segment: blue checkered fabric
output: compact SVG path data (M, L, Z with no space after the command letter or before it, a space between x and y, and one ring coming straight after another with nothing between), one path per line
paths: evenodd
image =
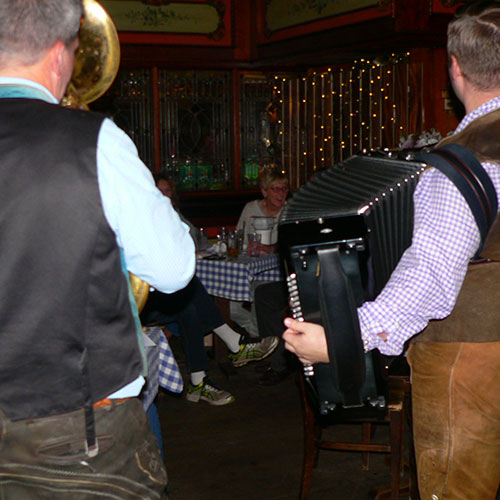
M169 344L161 328L157 327L148 327L143 329L144 332L155 345L146 348L146 352L148 365L148 375L146 384L141 394L141 398L146 411L157 395L159 385L160 386L172 392L179 393L183 391L183 381L176 361Z
M197 261L196 270L196 274L205 287L208 293L211 295L237 301L253 301L250 284L254 281L277 281L283 279L283 275L280 268L278 256L274 254L256 258L246 257L241 257L236 260L213 260L201 259Z

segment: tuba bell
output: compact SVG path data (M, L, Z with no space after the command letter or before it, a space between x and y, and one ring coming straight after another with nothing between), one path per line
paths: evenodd
M61 103L68 107L88 109L88 104L96 100L106 92L113 82L117 74L120 61L120 46L116 28L110 16L96 0L83 0L84 19L79 32L79 47L75 55L74 72Z
M75 55L75 62L73 74L61 102L62 106L79 109L89 109L88 104L96 100L106 92L113 82L117 74L120 61L120 46L116 28L111 18L104 8L95 0L83 0L84 19L79 32L79 47ZM139 312L143 309L149 294L149 284L129 271L130 286Z

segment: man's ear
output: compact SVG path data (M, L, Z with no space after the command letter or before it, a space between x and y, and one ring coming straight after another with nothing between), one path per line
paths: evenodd
M61 76L63 72L64 58L64 54L65 46L62 41L58 41L51 49L51 69L56 75Z
M450 74L454 80L460 79L464 77L462 70L459 64L455 55L451 55L450 57L451 61L450 68Z

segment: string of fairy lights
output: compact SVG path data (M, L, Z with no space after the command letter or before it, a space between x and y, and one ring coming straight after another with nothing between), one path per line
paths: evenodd
M274 100L280 109L278 124L281 143L282 164L285 170L296 173L298 183L304 181L298 177L308 176L314 171L338 162L362 150L396 146L401 135L407 133L410 92L408 73L410 52L394 54L372 60L361 58L348 65L331 66L321 71L313 71L303 77L275 75L273 79Z

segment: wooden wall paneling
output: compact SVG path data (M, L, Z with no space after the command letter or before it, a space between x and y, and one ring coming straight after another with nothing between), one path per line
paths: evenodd
M318 100L320 104L319 109L320 107L321 124L318 133L318 160L321 168L325 168L329 162L327 158L327 150L326 146L327 136L328 110L327 112L327 99L326 95L327 91L328 73L321 72L319 81L320 87L317 89L318 93Z
M382 143L383 147L390 147L394 144L395 132L395 120L396 112L394 107L395 105L392 93L394 84L393 72L389 69L381 72L381 84L382 82L381 92L383 95L382 119L383 123L382 128L383 128Z
M325 166L327 167L332 165L333 153L333 140L334 132L333 111L332 111L334 99L333 89L334 87L334 81L331 69L330 67L327 73L328 77L325 83L325 116L324 118L325 134L323 147L325 156Z
M393 92L394 98L393 102L394 114L394 124L393 131L394 131L393 142L387 146L392 148L398 145L402 136L408 135L408 120L409 116L408 109L408 68L406 64L395 64L392 69L394 77L393 82Z
M152 97L153 119L153 131L154 153L154 166L153 171L159 173L161 170L163 160L161 153L161 136L162 132L159 99L159 83L158 68L154 66L152 73L151 86L152 84Z
M309 152L309 164L313 170L318 170L317 157L316 144L317 140L318 116L317 103L316 80L317 78L315 72L313 74L309 79L309 85L310 97L308 101L310 109L310 130L309 130L311 142L311 146Z
M296 96L294 92L293 79L289 79L281 78L282 82L281 98L285 103L287 111L286 119L289 124L289 136L286 142L282 141L283 150L286 147L286 154L288 169L288 174L292 179L296 179L297 172L295 170L295 164L294 159L296 154L294 137L298 134L294 127L296 118L296 109L295 105L296 101Z
M291 135L289 141L289 164L288 173L291 184L299 185L300 182L299 175L300 170L297 164L297 160L300 155L300 149L299 144L300 132L298 127L298 123L300 114L299 101L300 97L298 91L298 78L289 78L287 85L287 91L288 95L287 99L289 102L288 106L291 123L290 124Z
M276 76L274 81L273 92L278 105L281 130L280 158L280 162L282 169L288 172L290 182L291 181L292 169L289 156L288 157L289 143L292 139L292 120L290 114L290 109L288 101L283 97L288 95L287 90L290 82L285 78Z
M370 149L371 137L373 132L370 126L370 119L371 101L369 89L370 89L370 66L365 66L360 70L359 79L359 136L358 151L361 151L365 149Z
M421 77L422 83L422 129L429 131L433 128L441 133L443 137L455 129L464 113L463 107L453 93L449 79L447 61L447 54L445 46L434 49L412 49L411 54L411 58L412 64L420 64L422 68L422 73Z
M237 70L233 70L231 75L232 79L232 99L231 103L232 107L231 114L231 132L230 136L232 141L232 153L233 187L237 190L241 190L242 182L242 161L240 139L241 124L240 121L240 72Z
M299 75L295 77L276 77L274 86L279 108L280 121L281 153L280 157L281 167L288 176L291 189L295 189L304 183L307 178L308 155L310 143L310 131L308 127L310 107L308 103L309 90L307 80Z
M332 123L332 144L330 162L332 164L337 163L340 156L340 152L342 140L343 122L342 118L341 105L342 88L341 73L339 69L335 68L331 71L332 87L332 99L331 103Z
M408 124L406 134L410 133L421 132L424 128L424 121L423 117L425 108L424 97L424 70L422 62L413 62L410 60L408 67Z
M396 31L425 31L429 29L430 16L432 11L432 0L392 0L395 22L394 26Z
M306 172L312 171L311 157L312 143L313 145L311 130L313 116L310 103L312 93L310 83L308 78L304 76L300 76L300 86L302 94L302 105L300 117L301 117L301 163Z
M359 93L360 83L360 72L353 69L351 72L351 76L349 81L350 87L350 99L351 103L350 118L350 133L351 137L350 144L349 155L357 154L360 150L359 144L361 123L360 118L360 111L359 107L360 101Z
M381 98L382 98L380 90L380 71L378 66L371 64L369 68L369 79L368 83L370 108L369 113L370 142L367 149L376 149L381 147Z
M297 127L298 137L297 141L298 145L297 172L296 181L298 186L302 185L310 177L311 173L308 169L306 153L308 145L307 129L308 129L307 84L306 78L302 77L296 79L297 84L298 98L298 114Z
M352 136L353 124L353 116L354 108L353 110L352 80L352 69L343 70L343 91L342 102L344 103L343 110L343 144L344 148L342 150L341 161L345 159L353 154L352 142L353 138Z
M453 14L458 4L462 4L465 2L462 0L432 0L432 10L434 14L436 12L449 14Z
M233 8L233 35L234 57L235 61L244 62L252 61L256 59L256 32L257 14L254 0L232 0L234 5Z

